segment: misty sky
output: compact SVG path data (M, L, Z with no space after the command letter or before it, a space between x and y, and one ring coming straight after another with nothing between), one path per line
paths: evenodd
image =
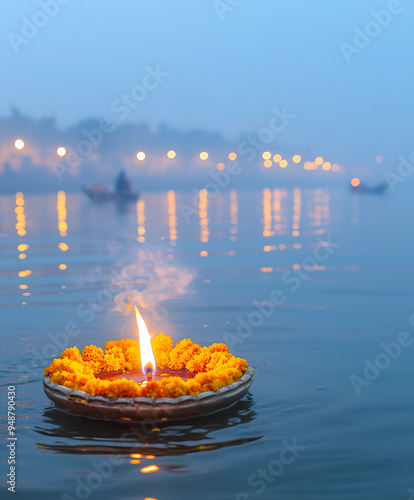
M231 138L246 132L255 133L269 124L273 108L286 109L297 116L283 132L283 141L291 145L310 145L322 155L328 153L358 164L373 163L375 155L383 154L387 163L394 165L399 154L407 155L414 147L412 128L414 106L412 89L414 80L412 15L414 7L410 1L347 0L273 0L173 1L107 0L69 1L26 43L19 43L16 53L10 40L10 32L21 36L25 17L30 20L41 10L38 1L3 2L0 22L2 74L0 81L0 116L9 114L11 106L17 106L23 113L36 117L54 115L62 127L91 116L102 117L110 115L112 102L141 84L147 72L146 67L159 68L168 75L126 118L131 121L147 120L154 127L162 122L184 129L195 127L219 130ZM387 25L347 62L340 46L341 42L354 45L355 27L363 29L374 18L371 12L387 8L390 3L400 11L384 17ZM215 7L233 2L241 4L220 16Z

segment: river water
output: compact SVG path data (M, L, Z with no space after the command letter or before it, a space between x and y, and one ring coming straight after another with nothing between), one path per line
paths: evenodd
M6 387L16 386L17 408L17 499L166 499L408 500L414 487L414 438L413 289L412 282L414 242L410 212L412 202L408 190L378 196L353 194L338 188L266 188L262 190L228 190L211 199L203 192L143 192L139 201L122 207L112 203L95 205L81 195L62 192L45 195L18 194L0 197L1 278L0 282L2 438L6 437ZM236 355L246 358L257 370L249 394L232 408L203 418L148 428L144 436L132 433L130 424L91 420L57 411L42 390L43 369L67 345L105 344L106 340L136 336L135 320L124 307L125 297L132 295L142 306L151 333L166 332L176 341L189 337L202 345L226 341ZM6 498L6 440L2 440L2 497ZM68 325L75 323L77 333L68 339ZM283 297L276 305L270 301L276 296Z

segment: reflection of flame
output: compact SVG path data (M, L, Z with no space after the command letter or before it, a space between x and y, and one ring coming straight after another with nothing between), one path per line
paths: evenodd
M142 370L145 376L154 376L156 371L156 365L154 356L151 344L151 338L144 320L141 315L137 307L135 305L135 312L138 330L140 350L141 362Z

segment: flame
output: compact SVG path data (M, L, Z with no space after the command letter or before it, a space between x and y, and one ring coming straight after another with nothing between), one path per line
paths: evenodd
M156 366L155 359L151 344L151 338L147 328L146 324L139 311L135 305L135 312L138 330L140 350L142 371L144 375L149 376L151 375L154 376L156 372Z

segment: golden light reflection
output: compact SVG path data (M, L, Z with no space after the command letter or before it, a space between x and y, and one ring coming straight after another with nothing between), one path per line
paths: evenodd
M59 157L64 157L66 155L67 151L65 147L61 146L59 147L58 147L56 152Z
M282 220L281 211L281 207L282 193L281 189L277 188L273 190L273 213L274 227L275 231L279 234L281 234L282 227L281 218ZM276 233L271 233L274 234Z
M208 242L209 238L209 229L208 225L209 221L208 216L208 193L206 189L201 189L199 192L199 213L200 235L200 242Z
M279 163L280 162L282 158L280 154L275 154L273 157L273 161L276 163Z
M17 139L16 141L15 139L14 145L17 150L22 150L24 148L25 144L23 140L21 139Z
M340 168L340 166L339 165L335 163L336 164L332 164L331 170L334 172L339 172Z
M237 237L236 235L238 231L237 227L238 223L238 203L237 190L235 189L231 189L230 192L230 222L231 226L230 231L231 234L230 239L232 241L236 241Z
M208 252L204 250L200 252L200 256L203 257L204 257L208 256Z
M270 168L272 165L272 161L269 159L268 159L264 161L263 164L265 168Z
M271 157L272 156L270 152L269 151L265 151L264 153L263 151L262 158L265 160L269 160Z
M16 207L15 210L17 222L15 226L18 236L22 236L26 235L26 222L24 210L25 200L22 192L17 192L15 196Z
M279 166L282 168L286 168L288 164L288 162L287 161L283 159L283 161L282 159L279 163Z
M323 170L327 171L331 169L331 163L326 161L327 162L323 162L322 166Z
M169 150L167 153L167 157L171 159L175 158L176 156L176 152L173 150Z
M137 218L137 241L141 243L145 242L145 236L144 236L146 232L145 227L145 204L144 200L140 199L137 202L136 206Z
M228 159L234 161L232 160L236 160L237 156L238 155L234 152L232 152L228 155Z
M146 155L143 151L139 151L136 155L136 156L139 161L143 161L146 157Z
M172 190L167 191L168 214L169 238L172 242L177 240L177 228L176 205L176 199L175 192Z
M58 223L58 228L61 236L64 237L67 235L67 226L66 219L67 215L66 206L66 193L63 191L59 191L57 195L57 201Z
M130 457L135 459L139 459L142 458L142 455L137 453L134 453L130 454Z
M322 217L325 221L325 225L327 225L330 217L330 197L328 193L322 195Z
M68 245L64 242L60 242L58 245L59 249L62 251L67 251L68 249Z
M295 154L292 158L292 161L295 163L299 163L301 160L301 156L296 154L296 156Z
M319 166L323 164L323 160L324 161L322 157L317 157L316 159L315 157L314 163Z
M351 180L351 184L353 187L357 187L359 186L361 182L360 179L356 178L354 178Z
M293 220L292 229L292 235L297 238L300 234L299 230L300 226L301 210L301 205L302 201L301 194L301 189L299 188L295 188L293 192L293 215L292 222Z
M26 236L26 222L24 210L25 201L24 200L24 196L22 192L17 192L15 196L16 207L15 208L16 218L17 222L15 226L18 236ZM19 260L25 260L27 256L25 252L29 249L29 244L23 243L19 243L17 246L18 256ZM31 274L31 270L22 270L17 273L19 278L25 278ZM27 290L29 285L22 283L18 285L20 290ZM30 292L23 292L22 295L25 296L31 296ZM27 303L21 303L24 305Z
M157 465L153 464L142 468L140 470L141 473L151 473L155 472L159 470L159 467Z
M272 225L272 211L271 200L272 196L271 191L268 187L263 190L263 236L266 237L273 236Z
M318 227L322 225L322 190L320 189L315 189L314 203L314 207L313 218L314 219L313 224L314 226Z
M273 270L273 268L271 267L261 267L260 270L260 272L266 273L267 272L272 272Z
M200 159L203 160L203 161L208 159L209 155L206 151L204 151L200 153L199 156Z
M221 171L225 169L225 164L221 162L219 162L216 167L217 169Z

